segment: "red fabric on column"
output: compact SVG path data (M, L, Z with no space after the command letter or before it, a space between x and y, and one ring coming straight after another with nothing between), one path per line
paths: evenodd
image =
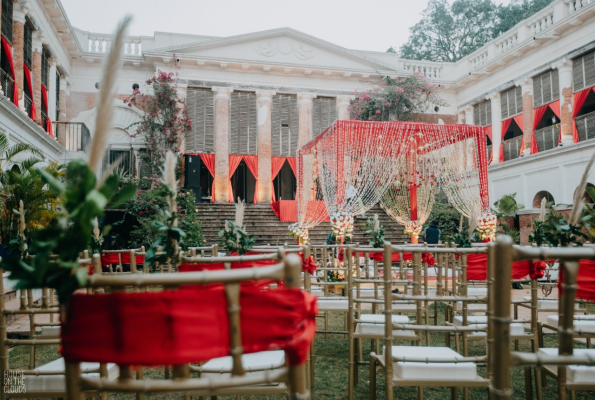
M297 161L296 157L287 157L287 161L289 164L293 172L295 177L297 177Z
M10 65L12 77L14 81L14 89L12 102L18 107L18 86L16 81L16 77L13 60L12 47L4 37L1 38L2 45L7 57L7 61Z
M227 315L227 303L224 285L188 286L177 290L158 292L124 293L113 293L93 295L73 294L68 304L68 317L61 325L62 354L67 362L87 362L114 363L133 366L170 365L198 362L229 355L230 349L229 323ZM254 286L242 285L240 297L240 321L244 351L250 353L282 348L287 352L287 364L299 365L306 361L310 344L315 333L317 308L316 298L299 289L280 288L275 290L261 290Z
M234 200L233 190L231 182L231 179L242 159L242 155L229 155L229 190L228 197L229 203L232 203Z
M273 182L277 175L278 175L284 164L287 159L286 157L271 157L271 183L272 191L271 189L272 197L272 202L276 201L276 198L273 185Z
M259 194L258 168L258 157L253 155L251 156L243 156L243 158L248 168L255 178L256 179L254 195L254 199L253 201L255 205L258 202Z
M579 142L578 129L577 131L576 123L574 119L580 111L590 92L595 89L595 87L590 87L592 88L585 89L576 93L574 93L573 98L573 108L572 119L573 139L574 143Z
M53 133L51 123L51 119L49 118L48 97L47 90L43 84L42 83L41 89L42 87L42 95L43 101L45 104L45 112L47 117L46 121L46 125L47 126L43 127L49 135L53 137Z
M25 64L24 66L24 73L25 77L29 90L29 95L31 99L31 114L30 118L35 121L37 120L36 111L36 106L34 102L33 101L32 84L31 73L30 69Z
M200 154L201 159L206 167L213 178L211 192L211 203L214 203L215 195L214 197L215 185L215 155L213 154Z

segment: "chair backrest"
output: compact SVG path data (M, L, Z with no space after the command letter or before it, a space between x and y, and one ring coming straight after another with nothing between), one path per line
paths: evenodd
M573 355L574 339L574 311L579 277L582 275L584 280L583 290L592 290L595 295L595 273L591 270L580 275L580 265L587 265L595 259L595 247L567 247L561 248L514 246L511 237L501 235L488 249L489 257L494 259L494 290L499 293L500 301L495 302L494 312L490 320L495 340L491 343L490 352L499 356L491 357L489 363L490 391L501 399L511 399L510 368L517 366L536 366L595 365L595 360L585 356ZM511 277L513 273L514 263L536 260L553 260L558 260L560 264L559 291L559 302L558 356L547 356L537 353L520 353L511 351L510 334L510 321ZM565 385L565 368L560 368L559 385ZM584 292L580 294L588 299L589 295ZM594 296L589 300L595 300Z
M292 397L307 398L304 364L315 329L316 302L313 297L299 289L301 262L297 255L289 255L281 262L263 266L209 270L170 274L161 273L111 276L98 274L90 277L88 288L110 288L107 294L73 295L68 306L68 313L62 327L63 346L62 353L66 361L69 398L78 398L81 390L94 390L100 388L116 391L162 391L166 388L176 391L216 391L221 388L278 381L288 381ZM285 351L288 367L278 372L265 372L246 375L241 360L243 354L280 348ZM189 363L200 362L230 355L233 361L232 378L223 379L190 379ZM108 383L100 378L80 380L80 362L113 362L120 366L120 381ZM131 366L174 365L174 381L128 381ZM249 283L263 280L284 281L284 287L264 290ZM182 257L182 265L212 259L208 263L216 263L215 257L194 258ZM253 256L228 258L229 264L251 260ZM255 257L274 259L275 254ZM130 292L129 288L138 289L138 293Z
M142 265L144 264L144 255L145 249L143 245L141 248L135 249L107 250L103 250L101 253L101 265L107 273L125 273L123 265L129 265L130 269L128 272L136 272L136 269L133 271L133 266ZM143 253L142 256L137 253Z
M219 256L218 255L218 251L219 249L217 244L215 244L211 246L189 247L188 248L187 252L192 256L200 256L205 257L209 252L208 256L215 257Z

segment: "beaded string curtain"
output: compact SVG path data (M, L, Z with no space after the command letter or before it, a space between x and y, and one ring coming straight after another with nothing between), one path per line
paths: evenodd
M488 208L488 195L485 132L484 127L463 125L441 125L401 122L338 121L323 133L300 149L298 156L298 221L307 228L314 226L328 216L336 212L347 212L358 216L380 202L391 187L414 188L422 206L418 209L421 214L428 213L431 208L430 200L433 186L442 187L455 208L466 216L477 215ZM396 215L405 215L404 202L399 200ZM316 205L318 196L324 201L326 212ZM428 187L426 182L435 183Z

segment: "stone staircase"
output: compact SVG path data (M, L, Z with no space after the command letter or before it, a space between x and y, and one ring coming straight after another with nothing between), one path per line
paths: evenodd
M280 222L268 204L248 204L245 211L244 224L248 233L253 235L257 245L280 245L286 243L291 244L295 240L288 235L288 227L290 223ZM235 204L213 204L201 203L196 205L198 210L198 220L201 222L206 243L210 245L219 242L218 232L224 227L224 220L235 220ZM369 240L365 233L364 225L367 219L372 217L376 212L379 216L380 224L385 226L385 238L393 243L409 242L409 237L403 233L404 227L394 221L377 205L367 212L365 217L355 219L354 242L362 244L368 244ZM311 244L324 244L325 240L331 229L329 222L323 222L309 231Z

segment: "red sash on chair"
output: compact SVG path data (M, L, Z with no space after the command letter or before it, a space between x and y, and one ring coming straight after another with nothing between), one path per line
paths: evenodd
M529 275L533 278L534 275L536 279L543 277L546 264L542 261L537 261L533 262L529 260L524 261L516 261L512 263L512 279L522 279ZM487 279L487 254L483 253L477 254L467 254L467 280L475 280L482 281Z
M576 296L579 299L583 299L589 301L595 301L595 261L587 260L580 260L577 281L577 287L578 285ZM559 274L558 286L560 294L564 293L561 286L564 280L564 271L560 267Z

